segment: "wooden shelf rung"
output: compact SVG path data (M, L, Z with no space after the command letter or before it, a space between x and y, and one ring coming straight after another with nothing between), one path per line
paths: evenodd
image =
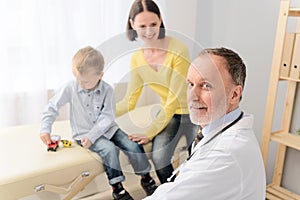
M270 193L267 192L266 195L266 199L269 200L284 200L281 198L279 198Z
M300 17L300 8L290 8L289 11L289 16L291 16Z
M300 82L300 79L296 79L288 77L280 76L279 80L286 81Z
M273 185L272 184L267 187L267 191L266 198L269 200L300 200L300 196L299 195L292 192L282 187Z
M286 133L279 131L277 132L273 132L271 135L271 140L287 146L298 150L300 151L300 136L290 133Z
M275 200L279 199L277 200L283 200L283 199L287 200L286 197L286 195L280 192L274 188L273 187L269 187L268 189L267 187L267 194L272 195L272 200L277 199Z

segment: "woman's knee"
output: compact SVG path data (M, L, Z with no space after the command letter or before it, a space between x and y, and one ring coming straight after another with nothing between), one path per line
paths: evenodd
M155 166L163 166L168 165L171 161L172 155L171 155L168 153L164 151L154 151L156 152L152 152L152 160Z
M125 153L127 152L140 153L144 153L144 150L142 146L135 142L129 139L127 135L125 136L127 137L114 138L116 139L116 143L121 150L125 151ZM119 134L118 136L120 136Z

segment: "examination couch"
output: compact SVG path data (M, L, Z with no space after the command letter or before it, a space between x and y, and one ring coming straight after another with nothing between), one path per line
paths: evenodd
M46 199L74 199L94 193L99 189L91 189L95 181L101 182L100 187L104 184L108 184L105 175L100 181L97 177L104 174L104 170L100 160L97 155L73 143L70 148L64 147L60 145L56 152L47 151L47 147L42 143L39 137L39 124L28 125L5 128L0 130L0 157L1 161L0 170L0 199L6 200L27 199L33 200ZM143 131L149 124L160 108L158 104L153 104L139 107L129 113L117 118L117 124L128 133L138 133ZM55 122L52 133L61 136L61 139L66 139L71 140L71 132L68 120L64 120ZM174 165L178 165L180 161L178 152L186 146L185 138L183 137L177 146L176 154L174 158ZM129 165L127 157L122 153L120 153L121 167ZM151 147L151 143L144 146L146 152L150 151ZM88 191L84 190L88 186Z

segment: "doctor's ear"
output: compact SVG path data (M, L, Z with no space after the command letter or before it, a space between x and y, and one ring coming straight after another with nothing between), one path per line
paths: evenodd
M242 96L243 89L241 85L238 85L234 87L231 94L231 103L239 103L240 100Z

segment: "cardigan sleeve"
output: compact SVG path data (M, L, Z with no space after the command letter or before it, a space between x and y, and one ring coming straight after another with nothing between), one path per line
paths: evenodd
M143 81L140 77L138 73L138 69L139 70L135 63L136 55L134 54L131 59L130 68L130 80L128 84L126 93L124 98L116 104L116 117L118 117L134 109L136 105L142 91L143 87Z

